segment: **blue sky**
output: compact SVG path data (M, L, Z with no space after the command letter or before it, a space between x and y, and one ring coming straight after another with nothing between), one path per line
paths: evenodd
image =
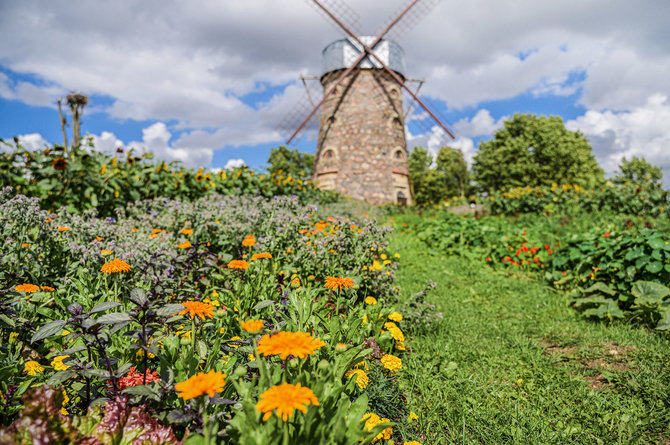
M97 149L109 151L120 145L153 150L160 158L180 160L191 166L221 167L243 163L259 170L265 165L270 149L284 143L286 135L276 130L287 115L306 99L299 75L319 75L322 48L344 35L304 1L292 0L229 2L124 0L112 3L105 2L30 0L0 4L0 28L7 37L0 42L0 138L20 137L27 146L62 142L55 100L74 89L90 96L81 128L94 137ZM670 2L651 0L631 4L621 1L572 1L540 3L528 0L507 4L490 0L476 0L466 3L443 0L427 15L408 17L415 25L404 35L391 35L406 51L407 76L425 78L421 96L447 121L457 135L449 144L462 149L470 161L480 140L489 138L515 112L562 116L569 129L582 131L590 140L597 158L608 174L614 172L621 157L643 156L664 169L666 185L670 183L670 35L664 17L670 17ZM359 16L360 33L371 34L406 1L390 0L383 5L370 0L349 3ZM444 141L409 123L408 146L421 145L435 152ZM291 146L310 152L315 150L314 130L304 132Z

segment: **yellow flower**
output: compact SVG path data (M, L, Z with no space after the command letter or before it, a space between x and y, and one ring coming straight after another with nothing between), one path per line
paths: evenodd
M367 315L364 315L362 319L363 320L363 324L367 323L368 319Z
M63 399L62 406L60 410L59 410L61 414L66 416L70 414L68 412L65 408L69 401L70 400L65 390L62 391Z
M393 312L387 317L391 320L396 322L400 322L403 319L401 314L397 312Z
M266 334L258 341L258 352L266 355L279 355L282 360L286 359L290 355L300 358L304 358L313 353L326 344L318 338L316 339L306 332L291 332L283 331L271 336Z
M69 366L63 363L63 360L69 357L69 355L64 355L66 356L59 356L55 357L51 363L51 365L56 371L60 371L65 370L69 368Z
M375 305L377 304L377 300L373 297L371 296L367 296L364 301L366 304L371 305Z
M402 444L405 445L423 445L420 442L416 441L412 440L414 441L406 441Z
M395 258L400 258L400 254L397 253L395 254L394 255Z
M382 260L386 260L387 259L387 255L385 254L381 254L380 257Z
M302 387L300 383L293 385L288 383L284 383L280 385L276 385L262 393L259 401L256 405L257 412L264 412L263 421L267 421L275 408L277 417L284 421L293 416L294 408L306 414L308 404L319 406L318 400L311 389L307 387Z
M36 361L29 361L24 363L24 370L28 375L33 376L40 374L44 371L44 368Z
M390 420L386 418L381 418L374 413L368 413L363 416L361 420L365 422L365 429L368 431L372 431L378 424L383 423L390 422ZM376 436L373 442L379 441L383 439L386 440L390 439L392 435L392 428L388 427L383 430Z
M225 328L222 327L219 332L220 334L224 334L225 332Z
M415 420L419 419L419 416L412 411L410 411L410 414L408 420L409 422L413 422Z
M380 360L384 367L392 372L396 372L401 369L402 365L402 360L395 356L389 354L385 354Z
M242 340L242 338L238 336L234 336L228 341L237 341ZM239 345L232 344L228 344L226 345L235 349L239 348Z
M213 298L219 297L219 293L215 290L213 290L210 295Z
M106 263L102 266L101 271L105 274L117 273L122 272L127 272L131 270L131 266L125 261L115 258L111 261Z
M174 388L180 393L179 396L186 400L192 399L206 394L210 397L213 397L217 393L222 391L226 383L225 382L226 374L212 370L207 373L199 373L183 382L177 383Z
M17 337L19 336L19 333L17 332L11 332L9 335L9 342L10 344L15 342Z
M240 322L242 329L250 333L254 334L262 331L264 327L264 324L262 320L256 320L252 319L247 321L242 321Z
M364 370L360 369L350 369L345 375L346 378L351 378L355 375L357 376L356 385L361 389L365 389L369 383L369 379L367 374Z
M404 342L404 336L402 332L395 323L391 322L387 322L384 324L384 328L388 330L391 334L394 339L398 342Z
M248 359L249 361L253 361L257 359L255 357L254 354L250 353L249 353L248 355Z
M370 268L371 269L378 270L378 271L382 269L383 267L381 263L379 261L375 260L374 259L372 267L371 265Z

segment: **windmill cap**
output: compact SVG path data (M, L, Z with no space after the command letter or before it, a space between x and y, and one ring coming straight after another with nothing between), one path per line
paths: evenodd
M363 49L352 37L331 42L322 52L322 75L332 71L348 68L353 64L363 51ZM383 63L396 72L404 76L405 68L404 51L398 44L390 40L381 39L373 49L373 52L380 58ZM380 69L384 67L373 57L367 56L359 63L358 67L370 69L375 68ZM377 37L373 36L359 36L358 38L367 46L372 45Z

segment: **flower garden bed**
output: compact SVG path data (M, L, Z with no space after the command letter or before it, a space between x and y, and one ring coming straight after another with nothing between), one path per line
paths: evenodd
M387 250L386 230L370 219L356 221L300 204L296 198L257 198L209 195L192 202L158 199L138 202L116 212L115 217L97 218L94 209L81 215L41 210L37 201L5 190L0 193L0 230L5 241L0 251L0 330L3 339L0 366L1 411L4 422L0 443L56 442L97 443L364 443L411 440L401 434L402 426L412 419L397 382L406 349L402 316L394 306L398 290L393 284L397 258Z

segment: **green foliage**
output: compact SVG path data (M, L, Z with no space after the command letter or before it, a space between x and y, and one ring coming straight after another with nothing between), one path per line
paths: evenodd
M566 184L560 185L554 184L550 186L506 188L490 192L489 196L484 199L492 214L512 216L525 213L532 214L556 214L573 215L598 212L610 212L616 214L660 216L664 215L670 215L670 206L668 192L662 189L660 185L637 186L633 184L617 185L608 184L594 189L586 189L575 184Z
M440 202L453 197L462 197L469 193L470 187L467 166L461 150L448 147L441 148L435 161L427 150L416 146L410 155L409 162L410 175L415 203L419 205L423 205Z
M94 150L89 139L89 146L73 147L68 156L64 154L62 147L58 146L44 150L28 151L19 146L15 150L0 153L0 187L13 186L19 193L38 198L42 208L54 211L65 205L71 213L96 208L99 215L112 216L116 208L139 200L160 197L185 200L193 200L211 194L233 195L252 194L269 198L278 195L298 195L302 202L334 202L337 198L337 194L321 192L309 182L281 174L257 174L245 167L216 173L207 171L203 168L196 170L185 167L178 162L153 162L151 153L136 156L133 152L118 152L113 157Z
M473 177L481 191L496 190L506 187L549 186L553 183L565 184L575 183L585 188L593 187L604 183L604 172L598 165L587 139L579 132L568 131L559 116L541 117L529 114L515 114L512 119L505 121L504 128L498 130L491 140L480 143L478 151L473 163Z
M630 161L623 157L619 166L619 171L613 179L614 184L631 184L643 187L660 185L663 175L661 168L648 162L642 157L633 157Z
M310 180L313 174L315 159L313 154L300 152L296 149L290 149L280 145L278 148L272 148L267 162L269 163L268 172L275 174L282 174L286 176L290 176L296 179Z

